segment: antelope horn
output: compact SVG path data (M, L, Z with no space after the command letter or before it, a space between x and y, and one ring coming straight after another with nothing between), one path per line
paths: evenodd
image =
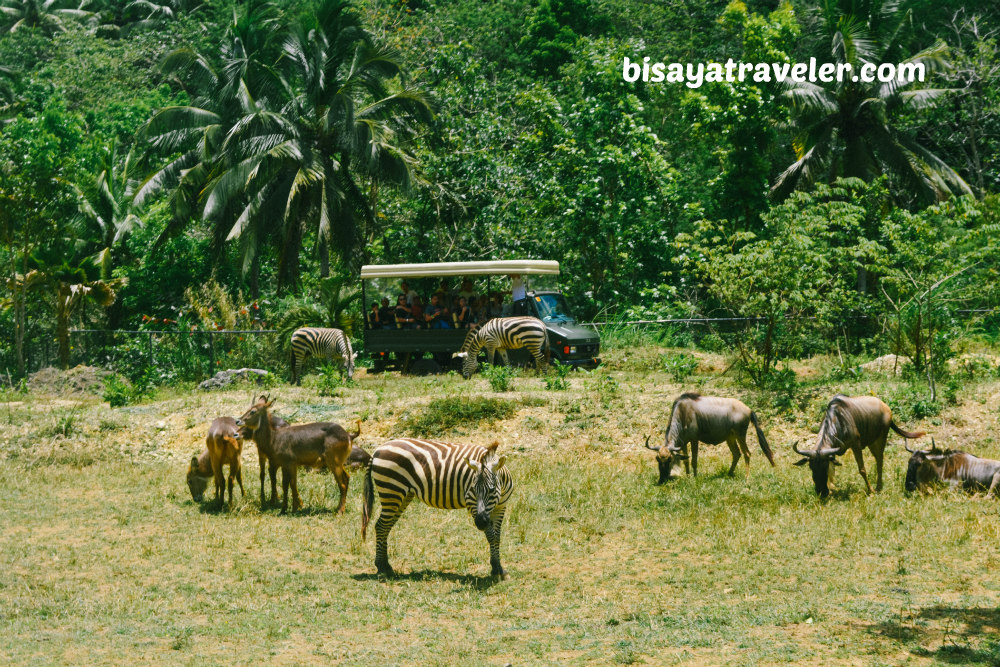
M659 451L658 448L650 447L649 445L649 441L651 437L652 436L647 436L645 442L645 447L653 451Z
M808 458L811 458L817 453L812 451L806 450L808 451L802 451L798 450L797 446L798 440L792 445L793 450L799 455L804 456Z

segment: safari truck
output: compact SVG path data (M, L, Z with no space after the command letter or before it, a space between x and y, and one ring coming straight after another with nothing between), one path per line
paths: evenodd
M537 317L545 324L553 360L574 366L595 367L600 363L599 355L600 339L596 330L579 325L570 313L563 296L555 287L555 278L560 271L558 262L535 260L491 261L384 265L365 265L361 270L362 298L366 313L363 348L373 359L373 372L394 369L417 374L439 373L453 365L453 354L459 351L469 332L468 328L445 328L406 328L411 325L397 324L393 316L373 327L369 317L373 302L381 304L384 297L389 299L388 309L394 310L404 282L428 304L435 290L446 297L448 308L464 283L476 294L482 318L525 315ZM530 358L524 350L511 350L511 364L526 364ZM524 297L513 301L512 286L515 280L522 281Z

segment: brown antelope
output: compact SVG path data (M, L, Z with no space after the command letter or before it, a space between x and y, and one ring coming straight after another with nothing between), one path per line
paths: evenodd
M351 434L337 424L326 422L291 425L276 429L272 428L269 411L275 400L262 395L238 421L239 426L247 428L258 446L273 452L274 459L282 471L282 514L287 513L289 485L291 486L293 501L293 511L301 509L301 502L297 488L297 470L300 465L316 466L321 460L336 478L340 491L340 500L337 512L342 514L346 505L346 498L349 482L349 476L344 467L352 448L352 441L359 433Z
M816 492L824 498L829 495L834 466L840 465L836 457L852 450L869 496L873 492L865 468L862 450L868 448L874 457L876 464L876 491L881 491L883 484L882 474L884 450L890 428L904 438L918 438L926 434L922 432L911 433L904 431L893 422L891 409L877 397L870 396L850 397L838 394L831 399L819 431L815 450L798 451L797 442L793 446L793 450L804 458L794 464L800 466L808 464L811 470Z
M207 447L200 456L192 457L189 467L187 477L189 488L195 501L200 502L203 497L209 475L213 477L215 482L216 498L220 507L223 505L226 485L222 469L223 465L229 465L228 492L230 506L232 502L234 480L238 482L241 490L241 495L245 494L242 482L241 460L243 437L233 417L220 417L212 420L206 440Z
M259 464L261 506L265 505L265 466L268 471L271 484L270 504L276 502L277 497L276 480L277 464L275 460L273 451L269 449L270 441L263 445L253 438L253 432L243 425L240 429L241 437L252 439L257 447ZM271 414L270 419L272 430L282 428L289 425L286 421L277 415ZM262 397L266 402L266 397Z
M960 485L967 489L987 489L987 496L992 495L1000 483L1000 461L980 458L964 452L938 449L932 438L932 448L926 451L910 449L908 445L903 445L912 455L909 461L905 483L905 491L910 492L936 481L945 482L955 486Z
M697 476L698 448L699 442L713 445L726 442L732 454L732 462L728 473L732 476L742 453L746 466L746 479L750 476L750 454L746 441L747 428L752 423L755 428L759 445L771 465L775 465L773 455L758 421L756 414L739 400L720 397L702 396L694 391L683 394L673 402L669 424L665 432L665 444L659 448L649 447L647 436L645 447L656 452L660 476L658 484L662 484L671 478L671 471L675 461L683 461L686 473L690 473L687 446L691 445L691 467Z

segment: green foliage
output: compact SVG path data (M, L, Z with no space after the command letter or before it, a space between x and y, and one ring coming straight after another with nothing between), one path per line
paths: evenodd
M104 389L102 397L112 407L119 407L137 403L150 396L152 392L152 388L148 374L136 374L134 381L129 381L117 374L109 374L104 381Z
M683 353L678 354L666 354L661 356L664 369L674 382L683 383L687 381L695 372L698 368L698 359L691 354Z
M469 398L464 396L435 399L422 410L412 411L401 420L398 426L403 433L415 437L438 436L465 429L473 429L485 424L491 424L499 420L506 419L514 415L517 403L503 399L480 397Z
M569 381L568 377L572 370L572 365L560 363L557 359L551 364L552 372L543 378L543 383L546 390L555 391L561 391L569 389Z
M691 269L702 273L712 295L732 316L762 319L739 332L725 337L738 356L742 367L756 384L762 385L779 360L805 353L814 332L834 332L839 322L863 302L855 286L858 269L876 255L879 246L863 238L864 223L870 218L866 202L878 202L878 197L863 196L872 189L857 181L842 181L832 188L821 186L813 193L797 193L765 215L761 234L730 230L723 224L702 220L695 235L678 235L678 245L689 258Z
M882 274L882 294L890 340L894 352L909 357L917 374L925 377L930 386L932 399L936 397L936 381L947 374L947 361L955 352L954 341L966 331L967 323L956 316L956 310L974 304L992 301L996 298L1000 247L996 237L983 223L983 217L973 198L967 197L929 207L915 215L897 209L882 222L881 232L886 251L881 258L879 269Z
M513 390L513 380L520 376L520 370L516 368L500 364L500 365L485 364L481 374L486 377L491 387L494 392L507 392Z
M339 365L323 364L319 370L319 381L317 386L317 390L320 396L329 397L339 396L341 387L348 387L353 386L353 381L347 379L343 371L343 367Z

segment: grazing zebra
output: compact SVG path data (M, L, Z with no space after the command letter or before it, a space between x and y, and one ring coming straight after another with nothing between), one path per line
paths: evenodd
M342 330L334 328L318 328L308 327L298 329L292 334L291 343L292 384L301 384L301 377L300 373L303 360L310 355L326 357L328 361L334 358L339 359L346 369L346 375L348 379L352 379L354 370L354 360L358 354L353 352L349 339Z
M378 490L382 510L376 524L376 566L379 573L390 577L394 574L388 560L388 534L412 499L417 497L429 506L440 509L467 508L477 528L485 533L489 544L492 575L505 579L506 573L500 564L500 535L507 502L512 492L512 477L504 465L506 457L496 455L497 442L486 448L475 445L460 445L416 439L397 439L381 445L373 452L364 483L361 533L364 541L374 502L374 488Z
M477 329L470 330L456 356L463 358L462 369L463 377L469 378L478 366L477 357L481 348L486 347L487 362L492 363L498 350L504 361L505 365L509 365L507 350L512 349L525 348L535 359L538 369L542 370L549 362L551 354L545 326L539 318L522 316L514 317L496 318L488 321Z

